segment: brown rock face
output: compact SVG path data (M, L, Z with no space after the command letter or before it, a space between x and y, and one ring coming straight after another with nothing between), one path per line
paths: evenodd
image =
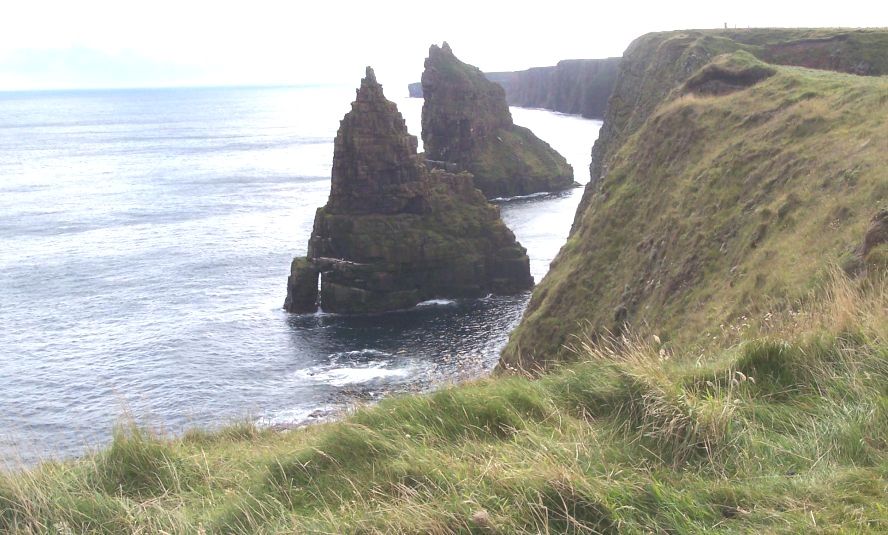
M559 61L556 66L544 67L536 67L523 71L508 73L486 73L488 78L501 84L505 88L507 103L516 106L550 109L554 111L571 114L578 114L588 118L602 118L619 70L620 58L607 58L605 59L576 59Z
M304 257L296 257L291 264L291 273L288 279L288 289L284 307L288 311L300 313L313 312L317 310L319 268L315 263Z
M866 258L872 250L881 245L888 244L888 210L881 210L872 218L869 228L865 234L863 242L859 248L858 253L862 258Z
M481 71L475 67L461 62L455 56L446 41L441 47L431 45L422 78L423 93L426 100L423 107L422 124L422 134L425 148L428 158L463 163L477 146L500 129L512 127L513 122L505 97L505 91L501 86L487 80Z
M473 174L476 185L488 198L529 194L537 192L565 190L573 185L573 170L562 156L527 129L513 124L503 87L487 79L478 68L464 63L455 57L448 44L444 43L441 48L432 44L422 77L422 87L425 101L422 112L422 134L426 156L430 161L441 162Z
M399 213L416 195L410 192L410 186L420 180L420 168L417 164L417 138L408 134L405 122L394 104L386 99L372 69L368 67L366 75L352 105L352 112L347 114L341 122L334 144L334 154L331 192L327 207L333 213Z
M500 218L498 208L488 204L467 173L454 174L427 168L422 158L416 154L417 139L409 134L397 107L386 99L370 67L350 111L342 121L335 141L331 191L328 204L317 211L306 257L293 260L285 308L292 312L313 311L312 304L317 300L325 311L343 313L368 313L407 308L425 300L443 297L478 297L489 293L506 294L528 290L533 284L526 252ZM317 290L318 272L321 278L319 298Z

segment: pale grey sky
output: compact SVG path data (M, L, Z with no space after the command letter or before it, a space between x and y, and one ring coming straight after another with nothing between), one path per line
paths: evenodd
M562 59L619 56L632 39L649 31L722 27L724 23L739 27L799 27L808 26L883 27L888 25L888 1L872 0L786 2L757 0L738 2L697 1L649 2L611 0L604 2L549 0L535 2L466 0L422 1L341 1L311 2L271 0L238 1L158 0L135 2L123 0L12 0L5 2L0 23L0 89L335 83L356 85L366 65L373 65L381 82L396 94L409 82L419 80L429 45L447 40L458 57L487 71L514 70L553 64Z

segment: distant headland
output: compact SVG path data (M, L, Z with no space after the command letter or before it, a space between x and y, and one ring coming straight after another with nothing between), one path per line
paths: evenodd
M599 59L569 59L560 61L554 66L536 67L520 71L483 73L487 78L503 87L508 105L532 108L543 108L562 113L580 115L587 118L602 119L618 74L621 57ZM415 98L423 98L423 90L421 82L408 84L408 96Z

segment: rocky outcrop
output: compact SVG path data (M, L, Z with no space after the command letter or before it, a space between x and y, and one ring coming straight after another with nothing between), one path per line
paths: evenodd
M335 140L331 188L328 204L317 211L306 257L293 260L285 307L290 312L314 311L318 303L327 312L348 313L368 313L407 308L427 299L446 297L478 297L489 293L508 294L528 290L533 284L526 252L500 218L498 208L488 204L467 173L456 174L429 169L417 151L417 139L409 133L396 105L386 99L369 66L350 112L343 118Z
M428 160L472 173L477 187L489 198L522 195L538 192L563 190L573 186L573 171L562 156L526 128L514 125L502 87L486 79L480 70L457 59L445 42L442 47L434 45L430 49L422 77L422 86L425 99L422 112L422 139Z
M619 71L620 58L607 58L603 59L588 59L562 60L555 66L537 67L521 71L483 73L487 79L503 87L508 105L513 106L547 109L563 113L579 115L588 118L602 118ZM413 83L408 85L408 96L415 98L423 98L422 83Z
M860 256L865 258L872 250L881 245L888 244L888 210L881 210L872 218L869 228L865 234L863 242L859 248L858 253Z
M287 285L287 296L283 307L288 311L298 313L307 313L316 311L318 307L318 280L320 269L317 264L304 257L297 257L293 259Z

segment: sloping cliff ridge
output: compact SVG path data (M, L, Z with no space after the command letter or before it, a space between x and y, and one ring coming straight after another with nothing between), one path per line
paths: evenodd
M306 258L298 257L292 262L284 308L291 312L314 312L318 304L318 277L320 276L320 303L327 312L366 313L408 308L424 300L441 297L478 297L489 293L508 294L528 290L533 284L526 252L500 218L498 208L488 204L468 173L454 174L427 168L423 158L417 155L417 138L409 134L398 108L384 96L372 70L368 68L350 112L343 118L335 140L331 190L327 205L317 210Z
M536 67L521 71L483 73L488 79L504 87L507 103L512 106L543 108L563 113L581 115L587 118L602 118L605 112L607 102L617 78L621 58L606 58L602 59L575 59L559 61L555 66ZM408 86L409 97L423 98L422 83L413 83Z
M831 263L855 272L867 261L857 253L870 222L888 200L888 78L879 75L888 72L888 31L792 30L755 30L751 31L693 31L650 34L635 40L626 52L598 141L593 149L592 180L587 187L568 240L535 292L523 319L503 353L501 366L542 367L571 356L567 348L579 333L621 329L626 323L647 326L669 340L700 341L769 303L792 304L820 285ZM819 70L782 65L790 62Z
M474 177L475 185L489 198L514 196L565 190L574 185L573 170L564 157L526 128L514 124L501 87L485 78L479 69L456 58L446 41L441 47L431 45L422 78L425 96L422 111L422 137L426 158L450 169L470 172Z

